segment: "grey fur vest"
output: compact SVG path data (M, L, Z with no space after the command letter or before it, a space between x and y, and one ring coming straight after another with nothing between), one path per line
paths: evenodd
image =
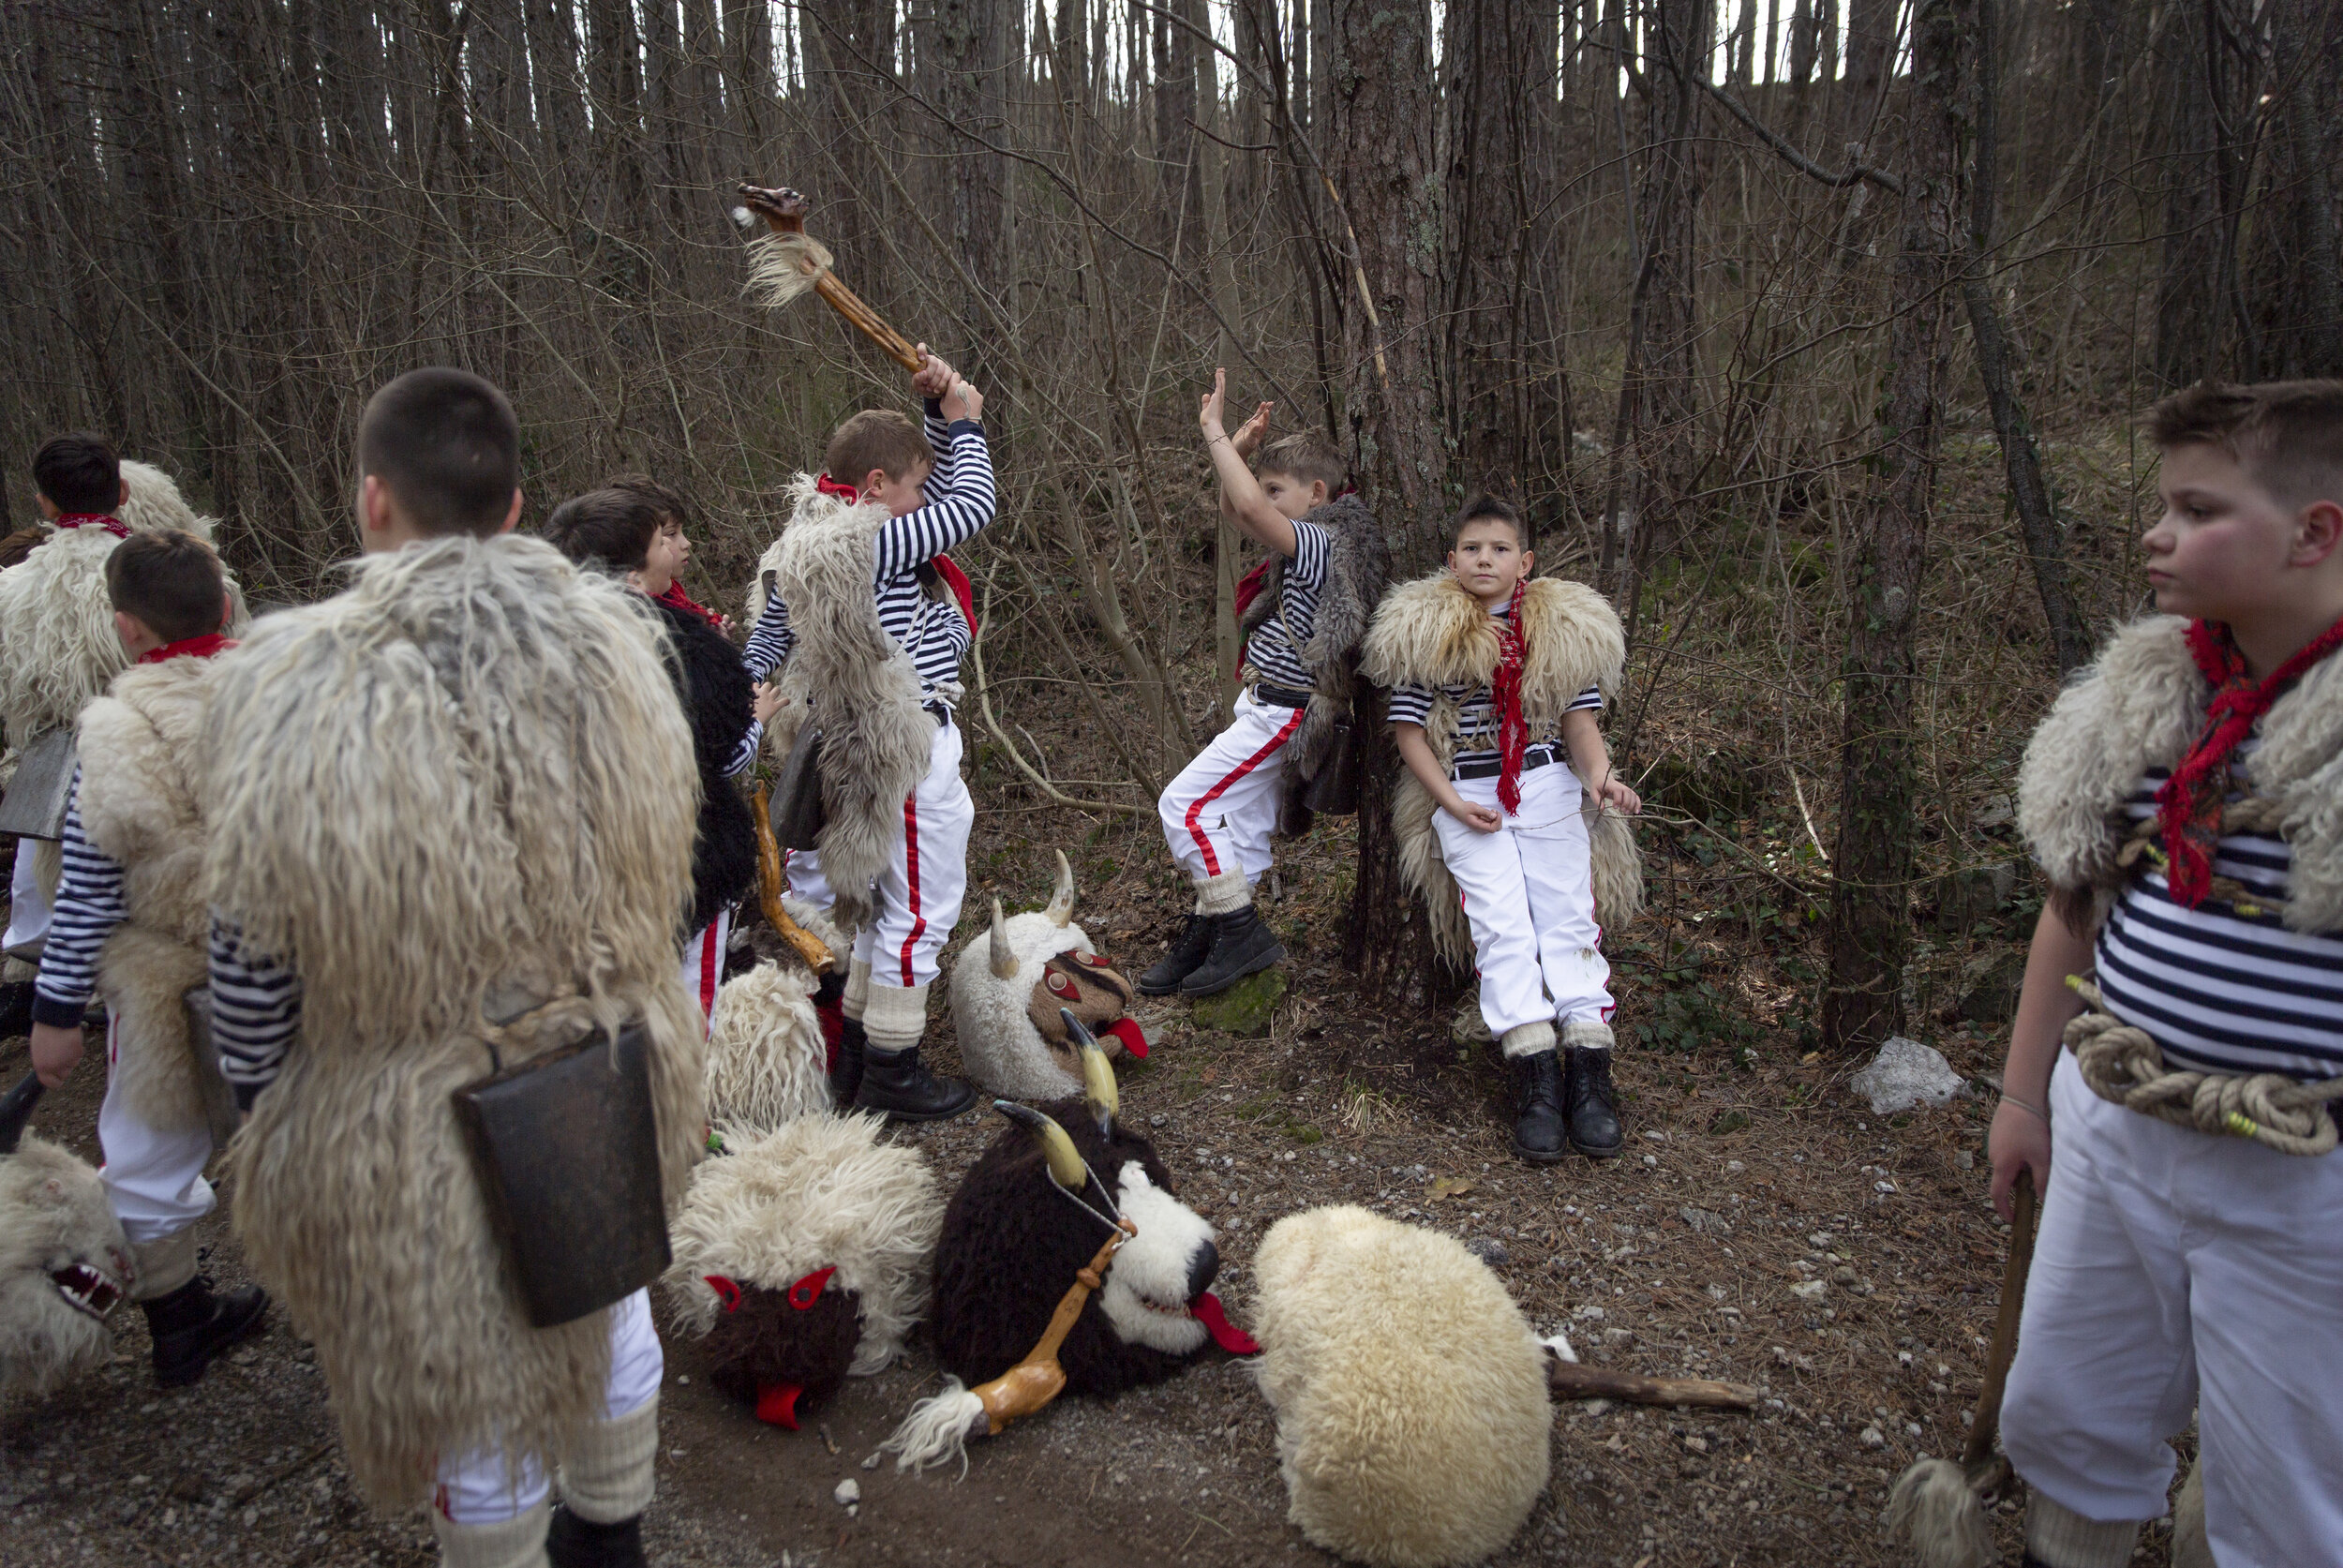
M2148 769L2176 764L2202 730L2212 692L2186 646L2184 619L2156 615L2117 630L2092 668L2080 673L2058 698L2027 746L2020 772L2017 824L2052 888L2067 893L2088 892L2102 918L2127 878L2115 858L2129 830L2123 805ZM2277 802L2292 859L2284 922L2291 930L2324 933L2343 929L2343 658L2331 658L2313 667L2262 719L2249 769L2253 794Z

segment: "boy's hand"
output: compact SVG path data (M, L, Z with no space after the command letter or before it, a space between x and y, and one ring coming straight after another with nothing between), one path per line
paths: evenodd
M48 1089L60 1088L71 1074L83 1052L83 1038L82 1029L35 1023L31 1030L31 1053L34 1068L40 1083Z
M1988 1150L1992 1170L1991 1199L1996 1213L2005 1220L2012 1218L2012 1187L2021 1170L2029 1172L2037 1195L2046 1193L2052 1156L2051 1127L2040 1115L2007 1097L1998 1105L1989 1132Z
M1266 434L1274 404L1268 401L1261 401L1252 415L1230 439L1238 455L1249 463L1256 450Z
M754 688L753 709L754 719L760 724L768 724L783 705L783 698L777 683L758 681Z
M954 373L948 389L941 399L947 420L980 421L984 398L972 383Z
M1641 803L1639 796L1620 779L1613 775L1605 778L1596 791L1598 799L1601 804L1631 816L1640 814Z
M1224 410L1226 384L1225 368L1216 367L1212 390L1202 397L1199 418L1200 427L1208 441L1225 437Z
M924 342L916 346L922 358L920 368L911 374L914 391L922 398L942 399L950 389L956 375L948 364L931 352Z
M1494 833L1503 827L1503 815L1492 806L1468 800L1452 790L1451 799L1441 803L1451 815L1470 829L1482 833Z

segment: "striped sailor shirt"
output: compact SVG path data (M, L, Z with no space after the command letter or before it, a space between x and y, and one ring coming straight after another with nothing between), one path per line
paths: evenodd
M2210 897L2191 910L2170 897L2164 869L2143 855L2097 938L2097 978L2110 1013L2147 1032L2177 1068L2231 1074L2276 1073L2306 1082L2343 1075L2343 932L2306 933L2289 930L2274 908ZM2224 832L2216 850L2214 873L2275 902L2286 898L2291 868L2291 846L2275 833ZM2126 801L2126 814L2134 824L2156 815L2156 791L2169 774L2151 769ZM2233 769L2243 775L2253 740L2241 745Z
M1245 655L1258 680L1306 694L1313 689L1314 679L1303 662L1299 651L1310 639L1331 558L1331 538L1321 526L1303 520L1293 521L1297 550L1284 569L1278 614L1271 616L1249 638Z
M918 578L918 568L977 533L992 520L996 508L995 482L982 425L971 419L946 423L936 400L926 404L926 431L937 462L922 485L923 505L881 525L875 540L874 599L882 627L911 655L920 685L921 702L949 702L962 662L974 635L957 605L931 597ZM769 600L742 656L753 678L765 681L785 662L797 643L785 603L778 595Z
M61 834L62 872L49 931L35 984L34 1020L40 1023L70 1028L80 1026L96 989L98 953L112 932L129 917L121 865L87 841L80 813L80 775L78 768Z
M1450 768L1493 763L1500 760L1496 742L1500 724L1494 709L1492 687L1487 682L1437 686L1401 681L1390 694L1386 717L1389 722L1426 724L1436 696L1445 695L1458 709L1457 748ZM1600 710L1604 705L1600 688L1590 685L1573 699L1564 711ZM1529 737L1529 747L1550 746L1560 749L1561 738L1559 723L1548 735ZM1489 612L1501 620L1508 611L1503 606Z

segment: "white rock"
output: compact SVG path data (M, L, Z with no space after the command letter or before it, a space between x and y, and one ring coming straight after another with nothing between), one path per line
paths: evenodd
M851 1506L858 1503L860 1497L859 1484L851 1477L839 1482L833 1493L834 1501L841 1505Z
M1877 1426L1867 1426L1859 1435L1859 1441L1865 1448L1880 1448L1886 1445L1887 1439Z
M1800 1282L1788 1287L1790 1294L1809 1301L1819 1300L1827 1293L1828 1284L1819 1278Z
M1875 1114L1891 1114L1918 1105L1940 1106L1952 1100L1964 1082L1940 1053L1918 1041L1899 1036L1886 1040L1872 1062L1850 1076L1850 1086L1868 1102Z

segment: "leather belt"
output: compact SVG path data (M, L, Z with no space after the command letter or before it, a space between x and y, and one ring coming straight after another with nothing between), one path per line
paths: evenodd
M1452 769L1450 776L1455 781L1477 780L1497 777L1501 773L1501 763L1497 761L1460 764ZM1528 772L1564 760L1550 745L1532 748L1525 753L1522 770Z
M1256 699L1264 703L1294 709L1306 709L1311 699L1311 694L1258 680L1252 689Z

